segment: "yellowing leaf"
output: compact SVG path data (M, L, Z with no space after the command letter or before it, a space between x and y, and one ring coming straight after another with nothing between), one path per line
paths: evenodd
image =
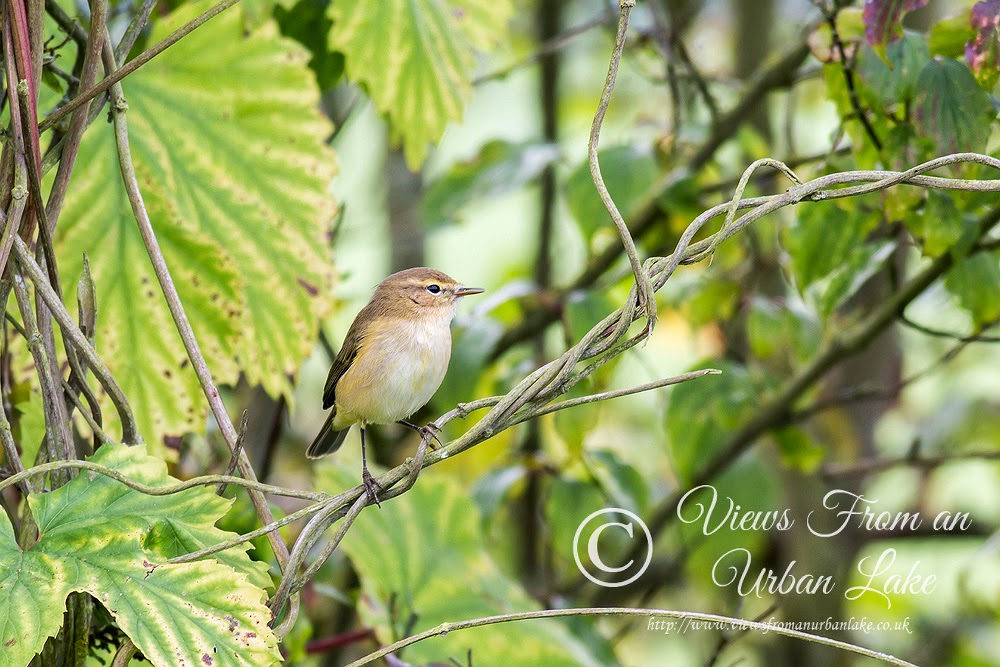
M6 512L0 512L0 665L24 665L60 627L67 594L83 590L101 603L152 664L158 667L204 664L239 667L264 666L280 662L276 637L267 625L270 619L262 588L252 582L269 582L264 564L251 562L243 547L235 547L212 558L184 564L168 564L168 558L233 537L214 526L229 505L209 488L194 488L168 496L148 496L100 474L86 472L54 492L27 497L39 529L39 540L24 552L17 544ZM167 476L163 461L147 455L144 447L104 445L91 460L122 472L135 481L160 488L177 482Z
M464 103L470 92L475 50L488 48L501 38L512 9L510 0L383 0L374 3L352 2L332 2L330 8L333 25L330 35L330 47L345 54L347 77L366 86L376 109L388 116L395 141L401 138L408 165L418 168L427 155L427 144L439 140L449 120L460 120Z
M272 21L247 32L239 11L229 11L212 20L124 81L132 152L147 209L198 340L218 383L235 383L241 374L273 395L290 391L290 379L314 343L320 317L329 310L332 262L328 232L335 207L327 188L336 168L324 140L332 127L317 111L319 94L303 48L279 36ZM85 136L59 226L58 248L67 291L73 288L82 269L82 252L90 254L99 308L97 346L130 399L144 437L159 444L164 437L203 427L205 403L161 294L122 187L112 131L108 123L97 122ZM186 5L157 23L151 38L154 42L204 9L205 2Z

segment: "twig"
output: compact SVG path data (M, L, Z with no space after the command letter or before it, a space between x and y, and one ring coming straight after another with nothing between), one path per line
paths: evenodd
M900 467L912 467L924 469L930 469L953 462L968 460L985 460L989 461L1000 460L1000 451L993 450L989 451L979 451L961 452L931 456L918 455L895 458L870 458L843 464L833 463L822 466L819 472L825 478L852 477L862 476Z
M242 414L236 444L232 450L229 463L224 474L227 476L232 476L238 465L238 461L244 450L244 446L247 430L249 415L248 411L244 410ZM216 489L216 495L223 496L227 488L226 483L220 483Z
M752 418L731 435L704 467L695 474L690 487L708 482L727 467L769 430L787 424L792 414L792 407L799 397L842 360L857 352L893 323L906 306L953 265L954 257L947 253L937 258L856 325L840 332L830 340L811 362L794 376L768 401L761 405ZM647 524L655 537L675 516L674 508L686 489L680 489L658 505ZM1000 221L1000 205L981 218L977 236L982 237Z
M622 397L692 380L707 375L714 375L721 374L721 370L713 369L703 369L633 387L605 392L567 400L552 404L526 414L522 417L520 421L531 419L569 408L601 401Z
M153 59L182 38L222 12L238 3L241 0L223 0L187 23L142 53L133 60L115 71L93 86L79 93L70 101L50 114L39 126L39 132L47 131L67 115L96 96L108 90L115 84Z
M125 60L146 24L151 13L156 4L156 0L143 0L142 4L127 28L115 50L115 61L119 63Z
M591 30L606 24L609 20L606 13L573 27L539 45L537 50L519 59L513 63L473 79L472 86L478 86L487 82L506 77L514 71L537 61L544 56L560 51L571 43L574 38Z
M6 391L2 386L2 375L0 375L0 439L6 463L13 471L15 475L24 473L24 468L12 433L11 426L4 407ZM30 478L26 477L18 485L22 496L26 496L35 490Z
M130 663L132 658L137 654L138 650L134 643L127 636L123 641L115 655L110 667L125 667Z
M832 44L837 51L840 60L841 70L845 79L850 103L870 140L877 151L881 152L882 144L861 105L855 84L852 69L849 63L843 43L839 35L836 22L837 16L836 6L828 11L823 7L824 18L831 31Z
M38 372L45 416L47 453L50 460L71 458L72 449L72 438L68 424L68 416L62 396L61 387L55 385L52 369L52 362L46 351L40 335L28 291L20 272L12 276L15 297L28 334L27 343ZM18 236L16 240L15 250L23 243ZM5 485L1 482L0 489Z
M616 40L604 89L592 124L588 148L588 158L591 174L598 193L617 229L626 254L631 265L639 298L639 306L645 309L647 321L647 333L651 335L656 323L656 305L652 286L644 271L633 239L626 223L606 187L601 171L598 155L598 148L601 128L612 96L619 66L621 55L625 42L630 12L636 0L620 0L620 16Z
M72 172L74 167L83 133L87 126L88 108L82 106L71 115L64 140L60 161L49 196L46 208L47 219L53 227L59 218ZM108 4L106 0L95 0L91 5L90 31L85 43L82 69L79 75L80 86L85 89L91 87L96 79L98 68L101 62L101 52L104 37Z
M113 479L134 490L149 496L167 496L197 487L223 483L235 485L272 495L324 502L328 502L331 497L324 493L299 490L276 486L225 475L209 475L196 477L176 484L159 486L150 485L135 481L119 471L97 463L72 459L70 460L58 460L38 465L0 481L0 491L23 480L55 471L70 470L85 470L97 473Z
M904 315L900 319L901 324L916 331L935 337L952 339L961 342L978 342L995 343L1000 342L1000 336L991 336L975 333L966 335L935 329L916 322Z
M881 652L833 639L788 628L784 626L712 614L658 609L647 609L612 607L555 609L504 614L456 622L446 622L422 632L403 639L350 663L347 667L360 667L411 645L436 636L441 636L461 630L495 624L534 619L588 616L619 616L662 617L682 619L776 634L830 647L882 661L886 663L903 667L917 667L911 663Z
M94 434L101 442L114 444L114 441L107 436L91 411L94 409L94 405L84 406L79 400L75 387L67 380L63 379L61 384L63 389L64 394L75 408L79 410L84 419ZM5 313L5 319L25 341L29 341L30 336L21 324L9 313Z
M124 184L136 222L176 327L215 418L228 445L235 456L238 434L229 416L198 343L183 306L158 243L142 197L131 156L126 117L127 105L120 84L114 82L112 90L112 112L120 167ZM262 525L273 523L274 519L265 497L257 491L249 490L249 495ZM280 567L284 572L288 557L287 547L278 532L270 532L268 539ZM238 454L240 474L249 481L256 482L256 475L244 451ZM106 65L113 70L113 56L106 40L105 55ZM233 3L238 0L226 0L217 7ZM126 68L122 68L104 80L111 79ZM211 18L209 11L201 17Z
M897 396L908 386L928 376L939 367L951 362L955 358L970 344L983 341L977 334L958 338L958 343L920 371L914 373L891 387L880 389L861 387L854 387L843 393L824 400L819 400L807 407L793 413L789 418L789 423L796 423L807 419L824 410L851 402L889 398ZM996 325L1000 318L996 318L992 321L983 324L979 330L984 330ZM905 314L901 313L898 319L905 320Z
M114 377L74 321L59 297L48 283L44 272L34 260L28 248L20 238L15 238L14 251L21 266L33 283L36 291L51 312L67 338L67 346L73 345L108 394L119 415L123 430L122 441L128 444L138 444L142 439L138 433L132 411L127 399Z
M794 73L810 52L808 46L799 43L752 82L739 103L716 123L712 132L686 166L673 171L658 182L635 210L635 218L629 225L633 237L640 238L650 232L663 214L660 197L677 179L701 169L712 157L717 149L732 136L754 109L771 90L792 83ZM527 311L523 319L503 334L491 354L491 359L495 359L516 344L533 337L558 318L558 313L546 307L536 307ZM612 244L594 256L576 278L556 294L560 302L575 291L591 286L616 262L624 247L619 244Z

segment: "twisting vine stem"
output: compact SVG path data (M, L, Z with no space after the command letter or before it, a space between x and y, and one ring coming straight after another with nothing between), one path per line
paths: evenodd
M243 477L250 481L256 482L256 475L245 452L237 448L238 434L229 416L191 326L156 237L142 197L131 156L126 117L127 105L120 83L113 83L112 88L112 113L121 173L130 204L145 246L174 322L213 414L230 449L238 459L238 466ZM274 523L273 515L263 494L253 489L248 489L248 493L262 525ZM267 537L282 571L286 569L288 554L287 547L278 532L270 532ZM110 79L116 66L108 37L105 41L105 63Z
M645 309L648 324L646 334L651 334L656 322L656 308L654 291L644 271L632 236L617 206L609 194L602 175L598 155L600 134L604 119L613 94L622 52L625 43L630 13L635 4L635 0L620 0L620 16L615 45L612 54L605 86L592 124L588 146L588 159L590 171L599 196L612 219L616 227L632 270L639 296L639 306ZM625 332L620 330L619 335Z

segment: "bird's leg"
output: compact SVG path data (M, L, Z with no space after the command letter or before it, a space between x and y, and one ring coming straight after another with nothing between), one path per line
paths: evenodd
M365 428L360 429L362 452L362 476L363 482L369 501L373 501L376 505L380 507L380 503L376 492L382 488L368 470L366 458L366 447Z
M404 420L397 421L397 423L413 430L420 434L422 438L426 439L432 448L437 449L432 441L436 441L437 446L444 446L439 435L440 427L431 422L423 426L419 426L411 422Z

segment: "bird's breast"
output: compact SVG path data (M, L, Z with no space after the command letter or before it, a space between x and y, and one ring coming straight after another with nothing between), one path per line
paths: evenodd
M440 385L447 370L451 351L450 319L437 318L432 320L418 321L391 320L375 323L363 338L356 358L337 384L336 395L338 418L379 424L396 422L411 415L428 402Z

